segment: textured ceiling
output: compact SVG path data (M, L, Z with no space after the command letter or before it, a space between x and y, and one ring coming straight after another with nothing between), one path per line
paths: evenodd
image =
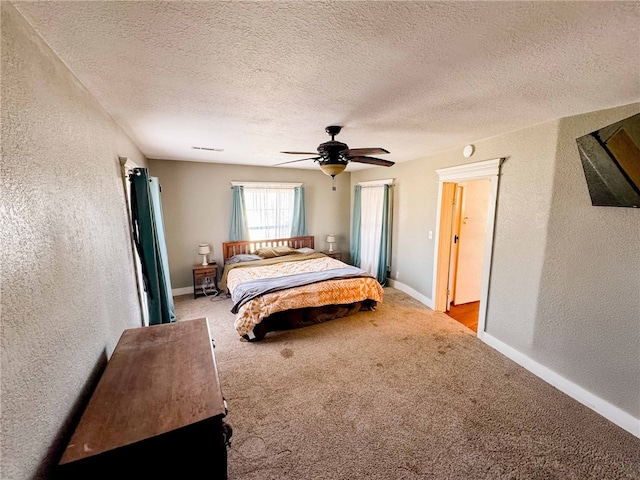
M268 165L297 158L278 153L283 150L314 151L319 143L329 140L323 128L334 123L345 127L337 139L352 147L384 147L392 153L381 158L401 162L556 118L640 101L640 2L383 2L379 1L335 2L270 1L136 2L65 1L61 2L15 2L16 6L149 158ZM223 148L224 152L193 151L192 146ZM297 167L315 167L311 161L292 164Z

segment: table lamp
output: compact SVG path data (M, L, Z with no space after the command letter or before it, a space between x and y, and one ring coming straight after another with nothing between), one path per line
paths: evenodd
M203 261L202 265L205 266L208 264L207 261L207 255L211 252L210 248L208 244L200 244L199 243L198 254L203 255Z
M334 252L333 244L337 241L336 240L335 235L328 235L326 238L326 240L329 245L329 252Z

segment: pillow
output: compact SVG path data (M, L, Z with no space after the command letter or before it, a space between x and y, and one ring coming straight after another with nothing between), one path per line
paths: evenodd
M297 249L287 246L278 246L274 247L266 247L260 248L253 253L263 258L272 258L291 254L298 253Z
M300 253L315 253L315 250L311 248L305 247L303 247L296 250Z
M263 258L259 256L254 254L238 254L231 257L226 260L225 265L227 265L244 262L256 260L260 260Z

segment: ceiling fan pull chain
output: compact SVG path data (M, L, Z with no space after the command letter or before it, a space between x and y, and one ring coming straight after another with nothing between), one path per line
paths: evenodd
M336 191L335 180L335 175L330 176L332 177L332 190L335 191Z

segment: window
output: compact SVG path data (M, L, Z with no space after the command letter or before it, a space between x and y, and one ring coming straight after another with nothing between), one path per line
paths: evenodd
M302 184L262 183L232 182L234 193L230 234L230 240L246 240L255 241L295 236L306 235L304 191Z
M249 241L289 237L291 233L294 199L294 188L255 188L245 187L244 192L247 223L249 232Z
M391 190L393 179L362 182L356 185L354 192L351 245L351 260L358 266L377 278L382 285L386 284L389 268L390 257L389 252L391 237L391 219L390 215L392 198Z

